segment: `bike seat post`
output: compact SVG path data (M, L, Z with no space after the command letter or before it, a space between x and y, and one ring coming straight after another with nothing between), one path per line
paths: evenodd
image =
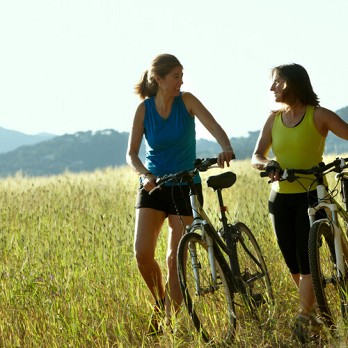
M227 229L227 219L226 215L227 207L224 205L222 195L222 189L218 189L216 190L217 194L219 203L220 213L220 219L222 223L225 230Z

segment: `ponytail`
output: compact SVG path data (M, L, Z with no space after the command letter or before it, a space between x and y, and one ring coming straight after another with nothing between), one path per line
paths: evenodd
M139 95L141 99L145 99L146 97L150 97L156 95L158 87L158 85L154 78L151 75L149 78L148 70L146 70L139 81L135 86L135 93Z

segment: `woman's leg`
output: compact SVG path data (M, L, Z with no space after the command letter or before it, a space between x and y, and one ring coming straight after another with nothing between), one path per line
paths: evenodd
M192 223L192 217L188 216L169 215L168 220L169 224L168 243L167 254L166 259L167 263L168 271L166 286L167 293L166 294L166 309L167 317L170 318L172 309L175 314L183 300L179 284L177 272L177 251L179 242L184 232L185 226Z
M300 274L298 273L294 274L292 274L292 277L297 287L298 288L299 288L300 280Z
M312 281L311 275L309 274L305 275L299 274L292 274L293 279L296 284L298 288L299 294L299 298L300 302L299 305L300 309L300 313L305 314L309 314L312 310L315 304L315 296Z
M164 212L148 208L141 208L136 210L134 248L135 256L139 270L145 282L152 294L155 300L159 301L165 297L165 287L163 283L162 274L159 266L155 258L155 251L159 234L166 216Z
M308 215L308 198L303 196L303 199L299 199L296 205L297 209L295 216L296 236L296 253L300 270L299 283L298 282L299 296L299 305L300 313L305 315L309 314L312 310L316 301L310 271L309 260L308 245L310 226ZM310 196L314 196L314 194Z
M300 277L299 287L300 309L300 313L305 314L310 314L314 306L316 299L315 301L315 296L312 282L312 278L310 274L304 275L301 274Z

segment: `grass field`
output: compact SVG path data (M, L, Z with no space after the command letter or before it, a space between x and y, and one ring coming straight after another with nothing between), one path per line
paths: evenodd
M80 174L67 174L45 178L28 178L19 176L0 180L0 251L1 255L0 272L1 289L0 312L0 347L196 347L205 346L195 331L185 310L181 310L174 323L175 330L155 338L146 336L148 322L151 312L152 300L138 272L133 255L134 206L138 178L128 167ZM271 228L267 210L267 201L269 189L266 179L260 179L257 171L251 168L249 161L235 161L231 168L237 175L237 183L224 194L231 221L239 220L245 222L255 234L264 252L270 273L276 300L267 330L259 331L252 322L241 323L235 342L235 347L299 347L291 332L292 321L297 312L297 293L280 254ZM217 221L216 199L213 192L204 187L205 204L210 215ZM347 328L342 328L340 333L342 337L319 343L324 347L344 347L348 345ZM157 252L157 257L165 271L166 230L162 231ZM202 175L204 183L205 176L221 171L216 169Z

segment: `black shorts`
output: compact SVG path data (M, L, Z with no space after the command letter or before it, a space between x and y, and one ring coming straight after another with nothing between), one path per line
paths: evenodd
M304 275L310 273L308 251L308 243L310 226L308 214L308 206L317 202L317 195L316 191L311 191L308 196L307 192L303 193L286 194L278 193L271 191L269 202L269 210L273 226L277 239L278 244L283 255L285 261L291 273L296 274L300 273ZM316 219L322 218L326 217L325 211L319 210L316 214Z
M173 215L192 216L192 212L189 195L189 185L177 185L175 186L162 186L161 189L155 190L151 195L145 190L141 186L138 190L136 201L136 208L150 208L164 212L168 215ZM199 201L203 205L202 184L195 184L195 186L198 196Z

